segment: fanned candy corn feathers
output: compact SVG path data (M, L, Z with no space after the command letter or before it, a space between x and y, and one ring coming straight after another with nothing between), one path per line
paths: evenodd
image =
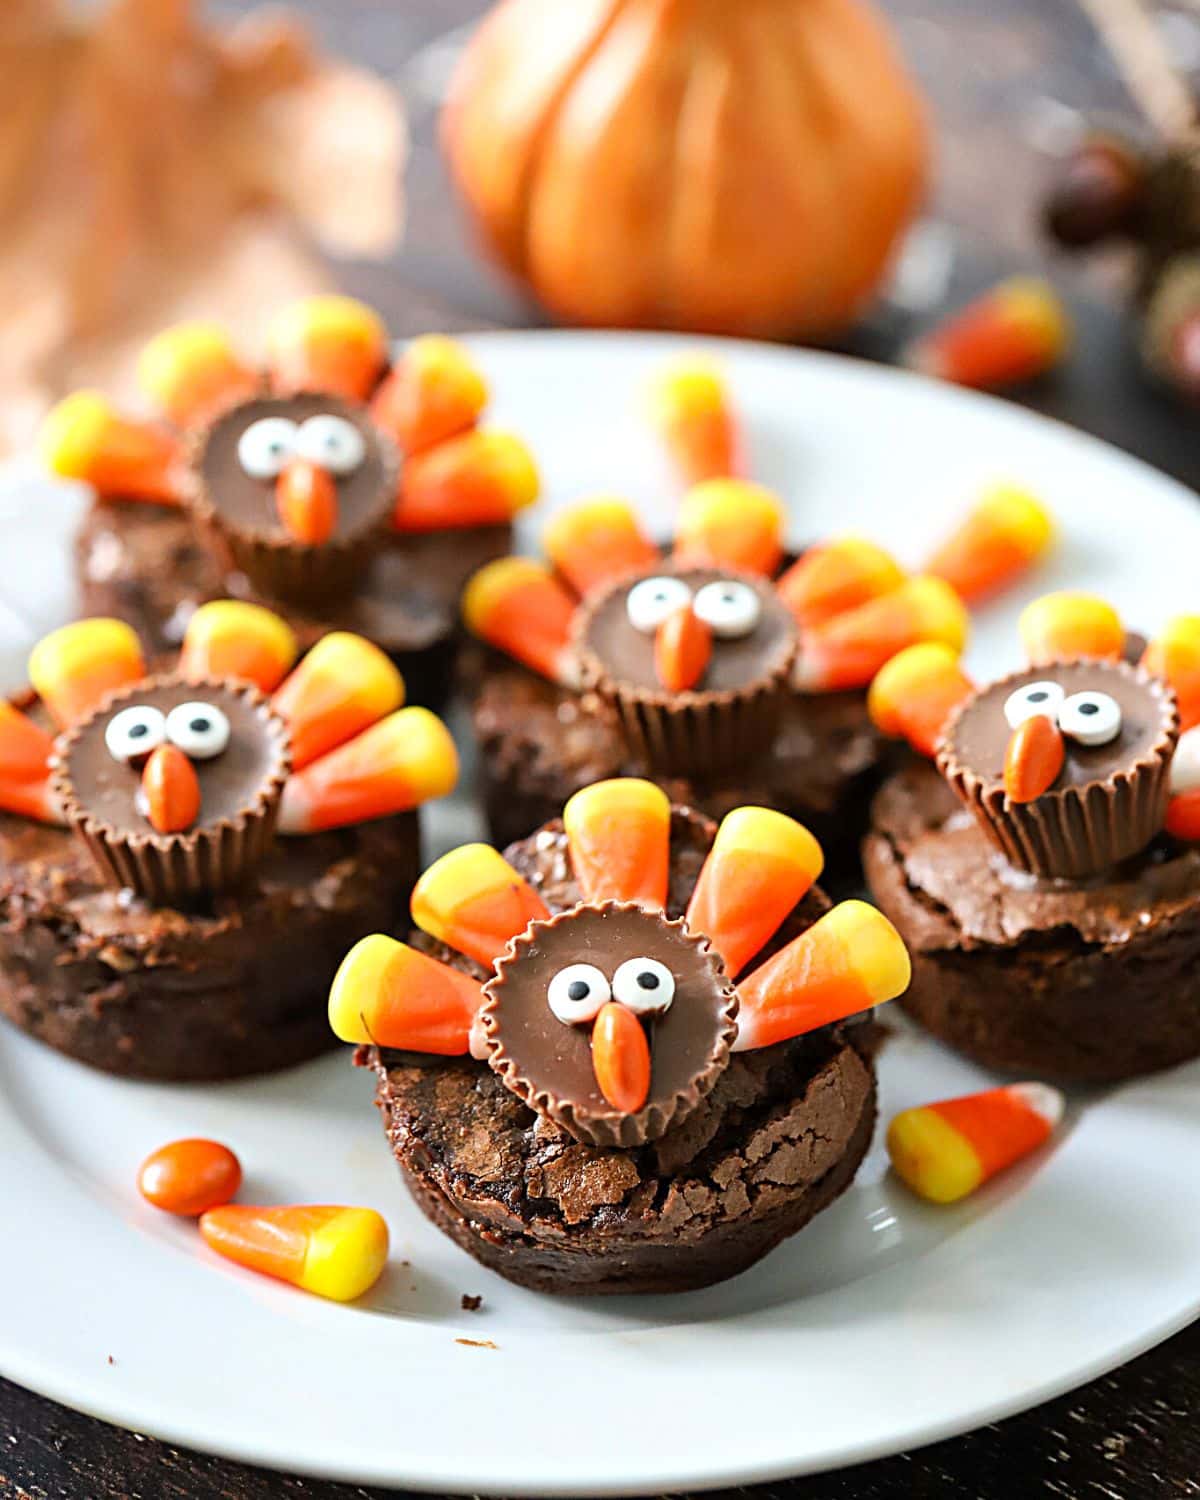
M676 361L661 371L651 386L650 397L651 418L685 484L696 485L711 479L739 477L743 468L742 441L731 398L719 369L707 361L693 357Z
M413 341L389 368L390 351L385 327L370 307L345 296L316 296L282 306L269 326L265 366L259 370L245 360L224 328L210 323L188 323L163 330L144 347L139 362L139 384L157 416L149 420L120 414L100 392L82 391L67 397L47 416L39 442L43 460L52 472L89 483L102 497L173 505L187 503L191 494L186 433L199 430L225 408L262 396L322 393L369 408L370 416L408 458L396 499L395 524L400 531L415 532L503 524L536 498L539 481L528 447L513 434L477 428L488 401L487 384L466 348L449 338L430 336ZM336 522L335 484L321 466L297 462L276 494L280 520L292 538L315 547L331 538Z
M807 830L782 814L750 806L727 815L700 872L685 919L688 932L706 939L723 962L730 982L749 968L740 981L737 1050L767 1046L838 1021L898 996L909 984L909 957L893 927L879 912L859 901L842 902L757 968L750 967L810 889L823 867L820 848ZM479 987L457 971L383 936L362 942L346 956L330 996L330 1024L343 1040L437 1052L467 1052ZM594 785L572 798L563 814L567 853L585 905L635 903L660 914L667 899L670 808L662 791L641 779L618 779ZM541 898L503 856L487 845L467 845L442 857L420 878L412 900L413 919L427 934L492 971L498 960L518 964L509 945L535 923L552 920Z

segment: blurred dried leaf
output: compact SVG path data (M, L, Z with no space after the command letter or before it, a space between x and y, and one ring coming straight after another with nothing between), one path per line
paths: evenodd
M330 284L317 245L335 253L377 257L393 248L401 229L400 183L407 139L399 99L382 80L318 57L292 19L265 11L224 30L202 27L189 0L114 0L86 23L56 0L2 0L0 10L0 210L6 230L0 246L0 449L25 443L40 413L67 388L101 382L119 396L130 395L132 360L141 341L166 323L195 314L225 320L252 346L277 302Z

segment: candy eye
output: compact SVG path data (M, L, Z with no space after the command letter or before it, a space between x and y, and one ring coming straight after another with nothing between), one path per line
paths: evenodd
M553 976L548 988L548 1004L555 1017L566 1024L578 1024L592 1021L611 997L609 981L599 969L592 965L580 963L566 967Z
M105 743L110 754L116 761L127 762L147 756L164 741L166 734L166 719L159 709L151 705L132 705L118 712L107 725L105 732Z
M1015 729L1029 719L1043 714L1055 721L1064 701L1065 695L1063 688L1054 681L1036 681L1016 690L1007 699L1004 706L1004 713L1010 729Z
M739 638L750 634L758 623L761 615L761 602L754 588L735 580L725 580L707 584L696 593L694 608L696 616L710 626L714 634L720 638Z
M298 431L296 423L284 417L262 418L251 424L242 434L238 443L238 458L244 472L250 477L264 480L276 478L296 451Z
M655 632L668 617L691 602L691 590L683 580L668 576L662 576L643 580L630 589L626 604L629 621L638 632L649 634Z
M193 761L212 758L223 752L230 739L230 723L224 712L213 705L199 701L180 704L172 709L165 722L166 736Z
M363 462L366 451L365 440L357 427L346 419L330 414L321 414L305 420L299 429L295 444L297 453L302 457L321 466L334 475L346 475L357 469Z
M1085 746L1099 746L1109 743L1117 737L1122 727L1121 707L1111 695L1097 691L1085 691L1074 694L1065 700L1059 711L1058 724L1063 734Z
M665 1012L674 1000L675 980L670 970L658 960L646 956L625 961L615 972L612 983L612 992L615 999L637 1014L651 1014Z

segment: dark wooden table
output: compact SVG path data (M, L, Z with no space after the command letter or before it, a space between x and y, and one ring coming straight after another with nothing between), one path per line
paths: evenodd
M1068 295L1077 314L1080 343L1070 369L1025 397L1028 403L1109 439L1200 486L1200 451L1193 417L1169 406L1140 382L1115 305L1112 263L1082 265L1049 256L1037 237L1034 206L1054 142L1078 110L1130 117L1115 71L1068 0L887 0L912 61L933 99L942 150L932 213L952 232L957 252L956 293L1014 266L1048 268ZM963 1500L1081 1500L1200 1495L1200 1323L1108 1377L1021 1416L921 1451L843 1472L750 1492L761 1500L899 1500L903 1497L959 1497ZM409 189L410 226L405 246L390 265L345 267L345 283L380 306L398 332L536 323L538 318L478 262L462 231L433 142L437 91L448 49L439 39L481 14L484 0L295 0L328 45L394 77L408 97L415 137ZM162 1445L84 1417L0 1380L0 1500L267 1500L268 1496L371 1500L385 1492L276 1475ZM888 358L907 329L903 319L884 317L857 334L850 347L873 357ZM212 9L235 13L249 8L249 0L228 0Z

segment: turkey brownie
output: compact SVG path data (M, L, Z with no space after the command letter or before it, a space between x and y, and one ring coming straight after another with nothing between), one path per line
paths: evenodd
M848 1186L870 1143L877 1109L871 1054L874 1024L855 1019L761 1050L736 1053L703 1101L664 1136L629 1150L589 1146L521 1101L486 1064L468 1059L435 1059L361 1046L355 1060L377 1073L377 1102L388 1138L414 1199L431 1220L472 1256L511 1280L537 1290L566 1294L644 1293L692 1290L739 1274L804 1225ZM532 884L553 914L580 900L561 822L555 821L506 850L508 861ZM677 809L672 820L668 917L682 915L715 832L715 824L695 811ZM764 959L806 929L829 907L824 895L813 889L763 952ZM486 971L422 934L409 940L444 961L482 978Z

